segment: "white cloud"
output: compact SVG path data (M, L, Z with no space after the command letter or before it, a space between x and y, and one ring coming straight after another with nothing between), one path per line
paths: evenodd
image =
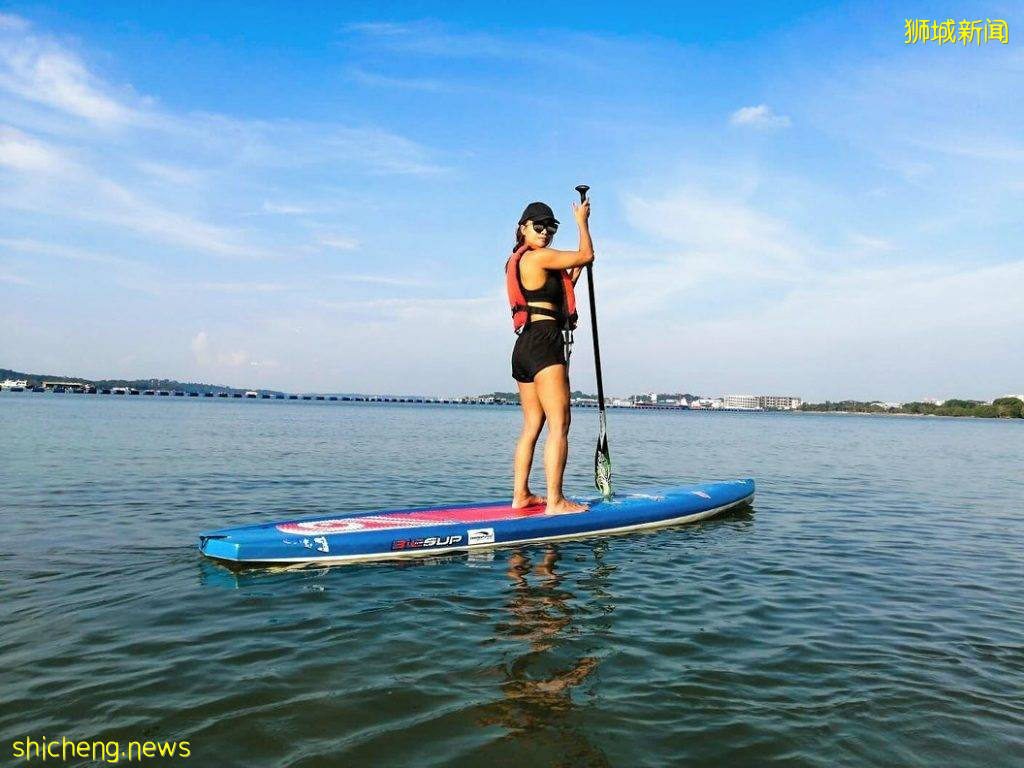
M217 114L186 114L166 117L161 129L176 141L185 142L206 157L207 162L222 166L238 165L245 169L294 173L299 169L313 169L320 172L348 174L356 171L374 174L423 176L444 175L451 169L435 161L434 152L416 141L381 127L353 127L336 123L320 123L294 119L277 121L243 120ZM291 213L293 208L310 209L304 201L290 201L268 212Z
M162 242L232 257L264 257L270 255L256 247L247 245L241 232L205 222L161 204L149 201L127 186L111 179L54 148L13 128L0 126L0 164L10 167L23 175L0 191L0 207L36 213L55 218L86 221L105 225L111 229L137 233Z
M244 221L242 211L254 209L253 190L275 186L280 172L335 179L358 173L427 176L447 172L430 150L414 141L381 128L297 121L238 120L224 115L170 112L127 88L115 88L90 71L84 59L59 38L36 31L28 21L6 14L0 24L0 105L7 123L0 126L0 168L9 172L0 188L0 213L93 225L89 237L125 242L139 238L192 255L207 254L246 259L288 258L314 247L292 235L286 246L269 234L270 223ZM339 213L327 205L300 200L286 204L263 203L266 212L333 219ZM320 244L345 250L357 247L357 242L336 236ZM330 224L315 221L303 223L309 228L326 229Z
M190 344L190 348L198 363L205 363L209 361L210 355L209 339L206 331L199 331L193 338Z
M0 124L0 164L21 172L37 174L52 174L58 172L66 162L59 151L43 142L35 139L12 127Z
M260 360L252 358L246 350L216 348L211 342L210 338L206 331L199 331L192 339L189 345L195 363L203 367L205 373L209 375L231 375L231 371L243 368L264 368L273 369L279 367L279 362L274 359L266 359Z
M768 186L779 183L769 177L752 184L704 185L696 178L686 187L657 198L628 193L623 199L631 240L601 240L597 262L598 296L608 346L606 379L611 392L631 392L646 387L707 391L778 390L813 398L860 396L910 397L925 384L943 392L984 395L974 381L1004 382L1007 387L1024 374L1024 364L997 352L1015 343L1024 306L1018 287L1024 280L1024 262L1002 260L987 248L975 250L973 263L956 260L955 251L942 250L923 263L912 249L928 222L917 220L912 228L900 219L898 237L890 237L886 227L867 233L853 229L837 243L828 228L819 233L800 223L807 201L797 194L783 200ZM576 374L590 375L585 354ZM767 206L784 213L767 214ZM839 215L836 224L852 221Z
M0 13L0 30L13 31L24 31L28 29L29 25L28 21L21 17L15 15Z
M1019 356L999 356L998 351L1016 345L1020 318L1024 316L1024 301L1018 288L1024 280L1024 261L974 268L921 268L903 267L856 271L830 278L823 277L764 308L705 323L692 329L695 336L724 344L731 338L746 364L770 377L787 380L802 391L814 397L866 396L913 397L916 388L933 388L942 392L992 396L980 382L1012 383L1024 375Z
M617 247L599 257L599 301L606 324L601 339L608 338L608 385L612 391L633 391L645 386L715 392L774 389L816 399L879 396L898 399L920 396L922 387L952 394L991 396L986 387L1000 381L1005 388L1024 375L1023 357L1004 354L1018 343L1020 317L1024 317L1024 260L982 265L950 264L900 265L900 251L884 239L852 239L851 248L873 248L893 263L887 267L860 267L856 259L840 259L842 267L808 264L785 280L771 280L742 269L737 261L701 260L694 266L692 254L643 259L639 264L628 264ZM721 299L748 285L758 300L745 303ZM679 308L694 305L715 307L711 315L689 314Z
M899 266L875 269L854 270L833 276L820 275L811 283L789 293L782 300L760 314L756 322L762 327L765 322L780 330L785 327L798 331L805 338L867 342L918 335L941 334L947 339L960 338L965 342L981 330L1010 329L1024 316L1024 295L1018 289L1024 279L1024 260L978 267L928 266Z
M106 125L124 123L130 119L132 110L109 93L108 87L91 74L81 60L55 40L32 34L30 23L16 17L4 16L5 23L0 26L0 89L31 102L42 104L73 116Z
M768 129L789 127L791 123L789 116L778 115L773 112L772 108L764 104L754 106L742 107L731 114L729 120L732 125L748 127L761 130Z
M714 255L719 261L735 260L741 268L748 269L754 263L764 264L763 269L777 269L798 264L806 248L801 235L782 220L766 214L739 195L719 195L691 186L660 198L644 198L634 195L626 195L624 200L628 221L640 234L659 239L690 250Z

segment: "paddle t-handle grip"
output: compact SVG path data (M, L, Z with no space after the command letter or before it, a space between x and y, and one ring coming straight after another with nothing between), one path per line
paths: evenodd
M581 184L575 187L575 189L579 194L581 203L586 200L586 195L589 189L589 185Z

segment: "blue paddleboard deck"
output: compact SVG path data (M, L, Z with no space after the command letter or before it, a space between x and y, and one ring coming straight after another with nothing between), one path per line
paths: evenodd
M361 562L432 555L549 541L576 539L663 527L703 520L754 500L754 480L748 479L674 487L646 493L622 494L609 500L593 499L587 512L546 516L543 506L513 509L504 502L352 513L294 520L204 532L199 537L200 552L213 559L235 563L266 564Z

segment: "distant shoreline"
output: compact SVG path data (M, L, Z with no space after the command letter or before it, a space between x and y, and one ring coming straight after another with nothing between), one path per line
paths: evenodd
M844 411L836 410L832 411L803 409L796 409L795 413L825 415L840 415L847 416L858 415L876 417L928 418L982 419L986 420L999 417L986 417L971 415L960 415L929 413L874 412L868 411Z
M117 398L121 397L130 398L206 399L252 400L290 402L335 402L348 404L381 405L403 404L408 405L486 406L518 407L518 403L488 398L471 397L455 398L331 395L264 394L224 393L202 393L194 391L138 390L115 393L110 390L90 389L37 392L30 390L10 392L5 390L0 397L23 394L68 395L79 395ZM853 416L990 420L1009 420L1001 417L931 413L913 413L802 409L782 410L715 408L692 408L676 406L638 406L608 405L609 410L642 412L657 411L669 411L703 413L736 413L781 415L788 414L811 414L831 416ZM573 408L597 408L596 403L574 403Z
M484 394L434 397L420 395L370 394L347 392L321 393L291 393L267 389L249 389L165 379L91 380L80 377L34 374L0 368L0 380L5 390L62 393L66 391L89 394L169 397L280 400L319 400L384 403L519 405L518 393L501 391ZM935 416L953 418L1024 418L1024 398L1013 396L998 397L990 402L953 398L943 401L894 403L848 400L803 403L797 407L761 408L725 407L726 398L717 398L711 408L705 404L712 399L697 395L677 394L635 395L624 398L606 398L605 408L620 410L660 410L759 413L773 412L838 413L877 416ZM597 396L576 390L571 393L571 405L577 408L598 408ZM780 398L799 403L799 398ZM702 407L694 407L699 399Z
M496 406L519 407L519 402L499 398L474 396L452 397L445 398L379 395L290 394L257 390L239 391L202 392L194 390L142 390L130 387L98 388L89 385L72 389L60 387L45 390L41 387L11 390L3 390L16 394L34 394L60 396L69 395L78 395L108 397L187 399L212 399L278 401L311 401L374 404L402 404ZM693 408L677 405L617 405L607 404L608 410L643 411L691 411L699 413L791 413L796 411L730 408ZM597 408L597 402L573 402L572 408Z

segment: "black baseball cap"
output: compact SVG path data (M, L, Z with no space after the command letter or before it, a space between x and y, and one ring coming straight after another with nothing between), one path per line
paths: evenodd
M555 217L553 211L550 206L542 202L531 202L524 210L519 222L520 225L530 220L534 223L552 221L556 224L560 223Z

